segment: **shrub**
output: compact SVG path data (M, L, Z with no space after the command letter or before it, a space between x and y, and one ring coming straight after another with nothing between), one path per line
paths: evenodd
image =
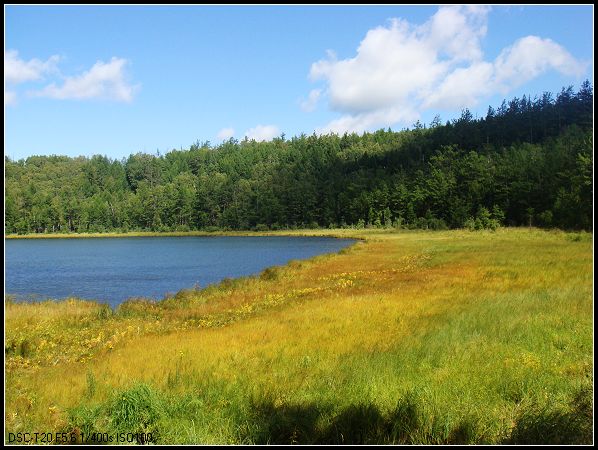
M553 221L553 214L551 210L546 210L539 214L538 214L537 218L541 226L549 227L552 225Z
M446 223L443 219L431 218L429 219L428 220L428 226L430 229L437 230L447 230L448 228L447 224Z
M428 221L426 218L422 217L418 217L415 221L414 224L414 228L421 229L428 229Z
M398 217L392 222L392 226L397 229L401 229L403 226L403 222L404 222L402 217Z
M494 205L492 211L491 215L493 219L494 219L501 225L503 224L505 219L505 215L501 208L497 205Z
M476 229L476 224L475 220L471 217L470 217L465 221L464 226L464 227L470 231L475 231Z
M487 208L481 207L478 212L476 218L470 217L465 221L464 226L466 228L470 231L485 230L485 229L495 231L500 225L500 221L492 216Z

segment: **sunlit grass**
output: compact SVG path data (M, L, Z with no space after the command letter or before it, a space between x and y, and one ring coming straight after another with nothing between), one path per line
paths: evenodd
M335 255L326 255L265 270L260 276L225 281L207 289L182 291L160 302L129 301L113 312L102 305L74 300L33 304L6 303L6 432L39 430L114 432L127 429L152 430L163 443L463 443L592 442L592 234L505 228L495 232L416 232L377 230L294 231L291 235L331 235L366 239ZM118 413L137 397L139 402L132 418Z

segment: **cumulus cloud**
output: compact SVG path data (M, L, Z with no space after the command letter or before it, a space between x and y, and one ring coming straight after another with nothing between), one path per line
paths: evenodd
M407 123L411 123L418 119L419 115L415 111L400 107L384 108L374 111L356 114L346 114L339 118L332 121L326 125L315 130L317 134L324 134L332 132L338 134L342 134L347 131L361 133L385 123L392 124L400 122Z
M126 59L114 57L107 63L100 61L96 62L91 69L78 76L67 77L62 85L58 86L54 83L47 86L43 89L39 91L32 92L32 95L60 99L105 99L126 102L130 102L140 86L129 84L125 78L125 67L128 62Z
M356 132L403 123L413 123L425 109L433 108L450 110L474 106L485 97L498 93L504 94L551 69L569 75L582 75L586 69L586 64L579 62L564 48L551 40L532 36L524 37L503 50L494 61L485 61L481 43L487 32L489 7L472 5L468 6L443 6L425 23L418 26L401 19L390 19L387 25L369 30L359 45L355 57L339 60L331 50L326 58L312 64L309 74L311 82L324 82L324 88L312 90L318 92L317 97L326 97L331 110L341 113L341 117L320 128L319 132Z
M235 132L234 128L230 127L227 127L222 129L218 132L217 137L221 141L230 139L234 136Z
M417 33L420 39L426 41L435 51L448 57L454 61L474 61L482 59L483 55L481 48L480 40L487 34L487 16L490 11L490 6L471 5L458 7L441 7L428 22L417 29Z
M482 61L463 68L457 68L450 73L446 75L443 81L426 95L421 105L422 109L432 108L447 109L471 107L477 104L478 100L481 96L485 96L491 93L493 88L492 81L494 69L492 64Z
M543 39L536 36L528 36L518 40L510 47L503 49L493 63L479 62L465 68L457 68L447 76L434 92L429 95L423 103L424 108L434 107L447 109L469 107L477 105L480 99L495 93L507 94L511 90L520 86L547 71L552 69L567 75L581 76L586 69L586 64L578 61L561 46L550 39Z
M322 93L322 89L312 89L309 94L307 98L300 101L300 106L302 110L306 112L310 112L314 111L320 98Z
M15 91L10 90L6 90L6 85L15 85L27 82L43 80L45 75L57 72L56 65L60 59L59 55L54 55L45 61L34 58L27 61L20 58L17 50L7 50L4 55L4 78L5 82L4 101L4 105L15 105L17 95Z
M250 129L245 132L245 136L250 140L261 141L268 141L280 135L280 131L277 126L271 125L258 125L255 127Z
M545 39L535 36L528 36L518 40L510 47L503 50L494 62L495 76L495 83L506 91L511 87L518 86L536 77L549 69L554 69L566 75L582 76L586 69L586 64L576 60L565 48L550 39Z
M4 56L4 74L5 82L9 84L17 84L29 81L41 80L45 74L55 72L57 63L61 58L57 55L51 56L48 60L44 61L34 58L28 61L22 60L18 55L18 51L14 50L8 50Z
M389 27L379 27L369 31L357 50L357 57L338 61L334 55L312 64L309 77L313 80L325 80L328 85L327 92L332 109L353 114L357 114L394 106L399 103L405 103L412 92L426 88L445 71L444 67L436 63L436 56L431 46L417 37L416 32L411 32L409 24L401 20L393 19Z

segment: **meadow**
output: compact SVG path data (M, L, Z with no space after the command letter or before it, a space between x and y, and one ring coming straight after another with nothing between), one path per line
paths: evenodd
M593 321L592 234L520 228L500 228L495 231L432 231L353 229L272 232L260 234L319 235L358 238L359 242L341 252L269 268L257 276L226 280L210 288L181 291L158 302L132 298L115 309L78 299L32 303L5 301L5 442L10 432L64 432L81 442L94 433L111 437L121 433L151 433L154 443L251 444L346 444L593 443Z

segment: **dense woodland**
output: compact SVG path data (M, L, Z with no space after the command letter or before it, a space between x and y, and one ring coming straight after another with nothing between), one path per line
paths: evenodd
M556 95L546 93L533 99L526 97L505 101L496 109L489 107L486 117L476 119L465 109L459 118L443 124L438 116L427 126L418 122L409 130L337 135L303 135L287 140L284 135L269 142L228 140L217 146L198 142L186 150L173 150L163 155L138 153L119 161L98 155L92 157L32 156L15 162L5 157L5 233L86 232L148 230L157 231L275 229L301 227L386 226L420 228L494 227L498 224L583 229L592 229L593 119L593 88L588 80L578 90L564 88Z

